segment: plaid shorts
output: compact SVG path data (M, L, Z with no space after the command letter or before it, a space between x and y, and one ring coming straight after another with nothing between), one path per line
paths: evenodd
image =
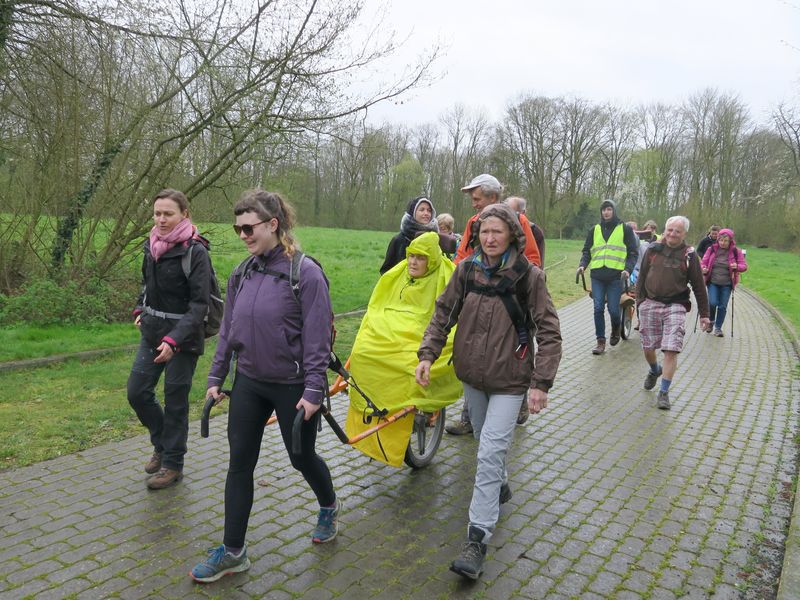
M662 349L664 351L681 352L685 333L686 308L680 304L664 304L647 298L639 307L640 331L639 331L643 349L648 350Z

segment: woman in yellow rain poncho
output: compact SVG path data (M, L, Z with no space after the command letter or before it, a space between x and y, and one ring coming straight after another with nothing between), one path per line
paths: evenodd
M435 300L445 288L456 266L441 253L438 234L429 231L412 240L407 250L407 258L396 265L381 277L372 293L367 311L355 340L350 359L350 372L357 384L379 409L388 409L388 417L409 404L427 412L435 411L454 402L461 396L462 388L451 366L453 330L441 357L433 366L430 385L425 389L415 382L415 369L419 361L416 353L435 306ZM413 424L413 413L359 442L354 446L369 456L393 466L401 467ZM369 414L364 398L351 386L350 403L346 427L347 434L352 437L377 424L374 418L370 424L363 423L365 414Z

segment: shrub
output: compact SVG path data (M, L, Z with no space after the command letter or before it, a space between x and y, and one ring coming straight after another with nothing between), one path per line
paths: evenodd
M92 324L116 321L125 318L129 315L136 296L135 285L125 282L113 284L93 277L87 281L71 281L60 283L44 278L29 280L19 295L3 297L0 301L0 325L7 325L24 322L42 325L57 324Z

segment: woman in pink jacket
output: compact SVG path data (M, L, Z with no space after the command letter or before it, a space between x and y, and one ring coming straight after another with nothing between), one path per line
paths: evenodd
M738 283L740 278L740 273L747 270L744 252L737 248L734 239L734 232L730 229L720 229L717 241L707 249L701 261L701 265L707 287L712 320L714 324L713 334L718 337L723 337L722 327L727 313L727 306L731 293Z

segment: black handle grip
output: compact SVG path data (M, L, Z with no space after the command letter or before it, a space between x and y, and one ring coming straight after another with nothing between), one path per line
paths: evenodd
M334 353L336 352L331 351L330 356L328 368L333 371L339 375L346 381L350 379L350 374L345 368L339 357Z
M292 429L292 454L298 455L302 453L301 437L302 433L301 430L305 415L305 410L302 406L298 411L294 419Z
M209 423L211 410L215 405L220 403L226 397L230 397L230 390L224 389L219 391L220 396L216 400L211 396L207 397L203 408L200 426L201 426L200 431L201 437L205 438L209 437Z
M209 422L211 409L212 409L216 402L212 396L208 396L204 405L202 415L201 417L200 432L201 437L205 438L209 438Z
M582 284L583 289L588 292L589 291L586 287L585 278L585 272L583 271L577 271L576 274L575 283L578 284L580 280Z

